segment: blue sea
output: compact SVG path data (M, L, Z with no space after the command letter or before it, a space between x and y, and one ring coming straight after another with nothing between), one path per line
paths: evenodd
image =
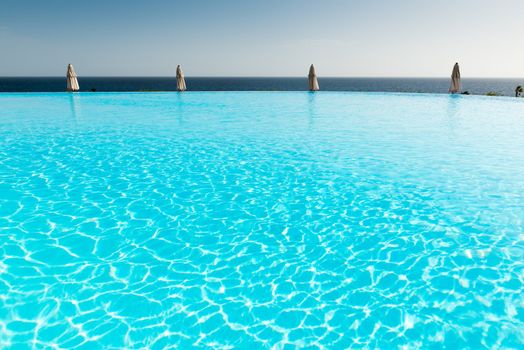
M524 349L524 99L460 95L325 92L290 92L0 93L0 349L511 349ZM253 87L251 80L213 82L217 88L228 82Z
M319 80L321 89L327 91L397 92L432 93L448 93L450 78L321 78ZM189 77L185 79L189 90L196 91L302 91L307 89L307 78L239 78L201 77L195 78ZM94 90L102 92L115 91L176 91L176 80L172 77L79 77L81 91L90 91ZM0 92L60 92L65 90L65 77L44 78L20 77L0 77ZM463 90L474 94L483 95L489 92L507 96L514 96L515 86L524 85L524 79L503 79L465 78L463 82Z

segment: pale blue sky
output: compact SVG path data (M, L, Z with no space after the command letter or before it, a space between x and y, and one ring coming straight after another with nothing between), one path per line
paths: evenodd
M242 0L99 0L74 1L66 0L0 0L0 76L64 76L67 63L72 62L80 76L173 76L176 65L181 63L187 76L304 76L310 63L315 63L319 76L377 76L416 77L449 76L454 61L461 62L463 76L480 77L524 77L524 54L523 35L524 1L495 0Z

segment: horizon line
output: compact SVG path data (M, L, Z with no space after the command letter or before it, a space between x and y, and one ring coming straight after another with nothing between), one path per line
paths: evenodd
M324 76L318 76L319 79L325 78L344 79L420 79L451 79L447 76L340 76L326 75ZM307 75L299 76L262 76L256 75L250 76L244 75L240 76L204 75L185 75L185 78L263 78L301 78L308 79ZM79 75L78 79L85 78L172 78L176 79L176 75L114 75L116 76L108 75ZM5 78L65 78L65 75L36 75L32 76L28 75L11 75L1 76L0 74L0 79ZM472 76L470 77L462 77L462 79L524 79L524 77L517 77L501 76L497 77L489 76Z

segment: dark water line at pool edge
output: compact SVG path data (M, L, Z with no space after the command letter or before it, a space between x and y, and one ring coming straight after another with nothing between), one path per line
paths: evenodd
M319 77L321 91L381 92L436 93L448 93L450 78L361 78ZM307 77L187 77L186 80L189 91L307 91ZM79 77L80 91L117 92L144 91L176 91L176 79L172 77ZM63 92L65 88L65 77L0 77L0 92ZM495 95L514 96L515 86L524 84L524 78L463 78L463 90L475 95L484 95L490 92Z

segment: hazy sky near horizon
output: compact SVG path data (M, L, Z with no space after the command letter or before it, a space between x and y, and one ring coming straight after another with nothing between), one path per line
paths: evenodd
M60 76L65 74L67 62L73 63L79 76L174 76L176 64L181 64L187 76L302 76L307 74L309 64L314 63L320 76L419 77L449 77L454 61L460 61L463 77L524 77L524 56L523 33L524 1L504 0L374 0L147 0L91 0L87 1L55 0L0 0L0 76Z

